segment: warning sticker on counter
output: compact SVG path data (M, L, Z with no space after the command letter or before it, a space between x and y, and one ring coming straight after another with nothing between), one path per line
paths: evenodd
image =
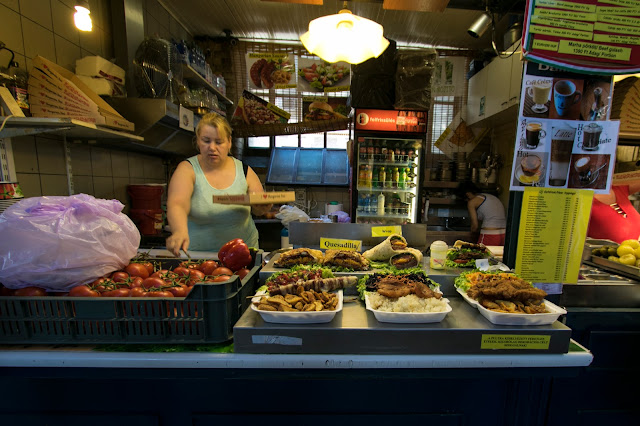
M548 350L550 343L550 336L546 335L514 335L492 334L483 334L481 341L481 349L506 349L537 350Z

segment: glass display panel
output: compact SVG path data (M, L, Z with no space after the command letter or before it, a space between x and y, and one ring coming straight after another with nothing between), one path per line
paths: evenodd
M313 183L317 184L322 182L323 149L301 149L299 152L299 159L297 165L296 176L295 181L299 183Z
M349 180L347 150L326 150L325 154L324 183L327 184L335 184L339 185L344 184L348 184Z
M269 183L289 183L293 182L293 172L295 165L297 148L277 148L273 150L267 179Z

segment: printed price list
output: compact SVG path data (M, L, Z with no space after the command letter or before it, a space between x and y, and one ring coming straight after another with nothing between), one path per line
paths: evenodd
M586 190L527 188L524 192L516 258L516 272L529 281L541 283L576 283L589 219L593 192Z

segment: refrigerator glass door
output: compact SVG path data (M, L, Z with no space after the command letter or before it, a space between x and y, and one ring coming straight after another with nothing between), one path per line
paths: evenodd
M356 136L357 143L355 155L357 156L357 194L356 223L361 223L397 225L417 222L418 205L419 162L422 146L422 139L394 138L383 136Z

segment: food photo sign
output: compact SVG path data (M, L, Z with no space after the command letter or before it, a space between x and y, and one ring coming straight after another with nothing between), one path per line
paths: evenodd
M303 121L307 122L316 121L324 121L342 119L347 119L348 114L347 101L346 97L309 96L308 96L302 97L303 107Z
M565 69L602 74L628 74L640 72L640 1L636 0L528 0L525 12L523 42L523 54L526 59Z
M523 79L518 126L511 178L510 190L521 191L528 187L538 187L578 189L590 189L597 193L609 193L618 139L620 121L608 121L610 112L613 86L611 77L605 76L574 73L553 68L543 64L526 61Z
M298 60L298 83L297 87L299 92L319 92L323 93L330 92L334 92L349 91L351 78L350 64L346 62L329 63L320 59L304 58L300 57Z
M296 88L297 86L295 75L295 71L294 60L286 53L266 53L247 53L245 58L246 62L246 66L249 74L250 89L283 89Z

